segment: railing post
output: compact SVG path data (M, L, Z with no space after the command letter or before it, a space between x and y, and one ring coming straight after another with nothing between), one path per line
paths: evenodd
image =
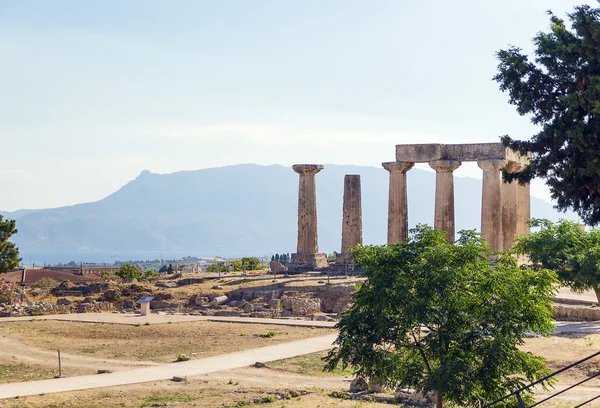
M520 392L517 392L516 395L519 405L522 408L526 408L526 406L524 402L521 397Z

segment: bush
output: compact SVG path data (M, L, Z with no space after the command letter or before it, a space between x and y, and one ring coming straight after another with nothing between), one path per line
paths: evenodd
M15 303L15 292L12 284L1 279L0 280L0 303L11 304Z
M176 362L190 361L188 360L192 359L187 355L179 352L176 356Z
M58 286L59 284L58 282L50 278L42 278L37 284L36 286L43 289L52 289Z
M123 264L119 270L116 274L117 275L124 279L141 279L141 273L139 269L135 266L131 264Z

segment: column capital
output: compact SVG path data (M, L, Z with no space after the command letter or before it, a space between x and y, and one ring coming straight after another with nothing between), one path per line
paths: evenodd
M507 164L507 160L503 159L499 159L495 160L479 160L477 161L477 165L484 171L499 171L504 168Z
M409 170L414 166L414 162L384 162L386 163L382 163L382 165L385 169L391 173L405 173Z
M315 175L325 167L323 165L315 164L296 164L292 166L292 169L296 172L301 175Z
M461 165L461 161L455 160L435 160L429 162L430 167L438 173L450 173L457 169Z
M508 163L505 168L509 173L517 173L525 169L527 166L526 164L517 162L508 162Z

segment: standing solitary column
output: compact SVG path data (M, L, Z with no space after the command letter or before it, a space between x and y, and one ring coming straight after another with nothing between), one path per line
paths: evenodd
M388 218L388 245L400 243L408 237L408 215L407 192L406 172L414 166L414 162L388 162L381 165L390 172L389 191Z
M529 235L530 231L529 227L528 222L531 217L530 210L530 184L528 183L524 185L519 184L517 188L517 200L518 204L517 211L517 225L516 234L524 236Z
M502 216L503 250L505 251L513 247L514 239L517 233L518 211L518 183L516 180L510 183L504 182L502 184ZM521 164L513 162L509 162L505 169L510 173L512 173L521 171L523 167Z
M447 239L448 243L454 243L455 233L455 219L454 196L454 186L453 171L461 165L461 162L457 160L436 160L429 163L432 168L436 171L435 210L434 221L434 228L447 232Z
M361 197L361 188L360 175L345 175L344 182L343 210L342 233L342 238L341 253L337 255L336 264L346 264L351 262L351 254L348 248L362 243L362 220Z
M298 230L297 253L293 253L289 270L301 268L327 267L327 262L325 254L318 253L317 211L316 202L316 189L315 176L319 171L323 169L323 165L309 164L299 164L292 166L293 170L299 174L298 217Z
M476 163L483 170L482 193L481 232L482 238L488 242L494 252L502 251L502 240L503 236L502 231L502 195L500 173L501 169L507 164L506 160L481 160Z

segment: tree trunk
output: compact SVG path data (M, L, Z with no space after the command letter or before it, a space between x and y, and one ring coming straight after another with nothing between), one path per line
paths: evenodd
M594 284L593 287L593 289L596 295L598 302L599 306L600 304L600 287L596 284Z
M443 407L442 396L441 392L436 392L436 408L441 408Z

